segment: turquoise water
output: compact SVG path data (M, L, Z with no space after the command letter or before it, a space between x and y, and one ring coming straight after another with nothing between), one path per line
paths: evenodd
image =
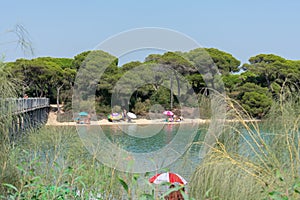
M104 133L98 144L104 148L110 150L112 144L117 146L126 152L141 155L142 159L139 159L139 167L142 168L149 164L149 157L142 158L143 154L152 153L163 159L159 161L154 160L154 162L159 163L163 160L167 160L169 156L173 156L175 155L169 152L173 152L177 155L168 164L163 166L159 165L154 169L157 171L149 171L154 173L169 170L183 175L188 180L197 167L201 162L201 143L207 132L208 125L202 124L164 124L152 125L122 124L117 124L109 126L101 126L102 133ZM241 155L253 157L254 155L250 145L254 147L254 151L264 146L259 143L260 146L255 146L256 144L249 136L245 127L238 124L228 124L236 128L229 128L228 132L230 132L228 136L234 136L237 134L231 134L236 130L240 130L240 135L235 139L239 145L235 146L232 146L232 150L237 150ZM273 134L269 133L269 131L264 131L260 129L264 141L270 143ZM94 135L98 136L99 127L92 127L91 125L90 129L96 128ZM254 138L258 139L257 137L258 133L254 130L253 131ZM109 142L103 143L104 139L108 140ZM113 157L118 153L110 155ZM229 152L231 148L227 147ZM87 137L91 137L91 135L87 135ZM101 156L105 156L105 154L101 154ZM122 156L120 160L124 159Z
M205 127L200 127L199 125L185 124L146 125L129 124L129 125L100 126L103 132L110 142L119 146L123 149L128 152L141 154L145 153L156 152L160 153L160 150L169 146L173 146L180 155L177 160L176 158L170 165L166 166L167 169L156 169L159 171L169 170L183 175L188 180L196 167L201 161L199 157L199 152L201 149L199 142L205 133ZM163 156L169 156L167 155L161 154Z
M163 125L165 126L157 125L151 125L151 127L143 128L139 130L137 129L142 128L137 125L128 125L125 127L119 128L116 135L115 131L108 126L102 128L105 134L109 139L112 143L120 144L126 151L138 153L146 153L159 150L160 149L172 142L178 131L179 126L175 125ZM130 131L134 131L141 135L145 135L145 132L149 131L150 132L157 132L152 134L147 137L138 137L131 135L132 133L128 134L127 130ZM157 127L162 129L158 131Z
M108 126L79 126L78 131L82 141L87 141L85 144L92 155L95 151L99 160L99 161L108 166L116 168L117 170L126 171L129 165L131 166L130 171L136 173L144 173L148 172L153 173L168 171L176 172L182 175L188 180L201 161L199 151L201 150L201 146L199 143L205 134L207 125L191 124L153 124L149 125L127 124L119 124L118 123Z

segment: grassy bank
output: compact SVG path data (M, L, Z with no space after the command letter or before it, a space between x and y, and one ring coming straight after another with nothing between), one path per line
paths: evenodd
M295 96L294 98L287 101L282 101L274 102L266 120L262 123L246 123L243 119L247 118L247 114L240 111L234 103L230 102L230 111L228 114L235 117L239 122L238 124L231 124L225 127L224 131L217 141L216 146L212 148L209 154L197 168L190 183L191 189L191 195L196 199L236 200L245 199L276 199L280 200L289 199L300 199L300 178L299 174L300 166L299 152L300 148L299 137L300 112L299 97Z
M43 200L56 199L135 199L156 199L154 192L155 186L148 183L149 174L134 174L121 172L106 166L97 161L96 156L87 151L77 133L75 127L68 127L48 126L41 129L33 131L18 140L7 145L6 156L1 158L1 171L0 199L23 199L39 199ZM146 183L142 189L138 185L138 180Z
M116 175L113 170L104 167L97 162L83 147L81 142L75 130L71 128L59 127L48 127L40 130L31 132L15 145L10 147L9 156L9 160L10 166L4 171L14 171L14 179L10 178L2 181L4 184L1 189L1 193L14 199L73 199L79 191L85 190L85 193L94 195L99 194L105 195L105 191L109 194L120 193L119 189L114 188L116 179Z

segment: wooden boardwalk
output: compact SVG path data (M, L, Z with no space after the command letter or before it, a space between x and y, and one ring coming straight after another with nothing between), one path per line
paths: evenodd
M0 104L1 112L4 113L8 113L18 114L36 110L37 109L45 108L50 106L48 98L9 98L5 99L0 99Z
M1 99L0 97L0 120L5 121L9 123L9 132L10 138L14 138L23 133L33 128L37 128L42 126L42 125L46 124L50 108L49 99L47 98L13 98Z

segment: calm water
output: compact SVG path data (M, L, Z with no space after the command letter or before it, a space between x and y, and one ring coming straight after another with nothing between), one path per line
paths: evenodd
M161 162L164 168L182 175L188 180L198 164L201 160L199 157L199 152L201 148L200 144L197 143L205 133L205 125L198 126L200 124L163 124L155 125L119 124L109 126L101 126L101 131L106 139L113 144L118 146L125 151L140 156L149 153L153 153L153 155L159 155L157 163ZM95 127L91 126L88 131L91 133L85 134L88 138L91 134L95 135L99 135L99 127ZM141 168L146 167L148 158L141 158L143 159L138 161ZM96 137L92 140L99 140L103 141L104 138L96 139ZM103 148L111 148L105 144ZM169 157L172 157L171 161L167 162ZM163 168L162 170L158 170L158 172L164 171ZM167 165L163 162L166 160ZM161 168L159 165L157 169ZM173 154L169 152L175 152ZM155 158L153 162L156 162ZM154 170L152 173L156 173Z
M96 127L90 126L89 128L91 132L85 135L90 138L93 135L92 139L101 141L95 145L102 146L103 149L114 151L116 150L111 149L112 144L117 146L125 152L132 153L136 155L141 155L142 159L134 159L139 166L141 168L146 170L149 165L149 157L144 157L142 156L148 153L152 153L154 155L160 155L152 160L157 163L157 168L148 171L155 173L155 169L159 172L165 171L163 169L168 169L173 172L179 173L189 180L192 174L201 161L200 154L202 148L200 144L207 132L208 125L198 124L164 124L154 125L120 124L116 123L115 125L107 126L101 126L101 131L103 136L99 139L99 127L95 126ZM249 147L247 142L246 144L242 136L240 137L239 148L240 153L252 154L247 150ZM105 155L108 153L102 153L101 156L105 157L105 156L113 158L117 154ZM247 134L243 134L250 144L253 143ZM237 129L240 129L246 132L246 130L242 126ZM103 143L104 139L110 142ZM167 160L172 156L172 159ZM129 156L128 159L132 159Z

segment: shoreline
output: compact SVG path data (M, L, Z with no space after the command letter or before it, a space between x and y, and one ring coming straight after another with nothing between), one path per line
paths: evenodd
M167 122L163 120L165 119L155 119L151 120L145 119L133 119L132 122L123 121L123 120L116 122L110 122L106 119L99 120L97 121L93 121L92 120L90 124L79 124L75 122L58 122L56 118L58 116L54 113L50 111L47 122L45 125L48 126L75 126L80 125L78 126L89 125L103 125L107 126L120 125L130 125L134 124L141 125L162 124L168 125L169 124L175 124L173 125L180 124L208 124L212 121L209 119L184 119L183 121L179 122ZM252 119L254 120L243 120L246 122L258 122L262 120L258 120ZM224 122L240 122L237 120L227 120Z

